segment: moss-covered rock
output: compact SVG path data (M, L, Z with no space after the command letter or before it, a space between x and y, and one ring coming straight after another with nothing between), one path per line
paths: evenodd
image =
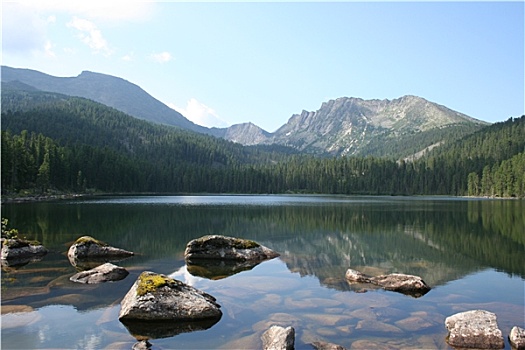
M237 260L244 261L251 260L260 261L273 258L279 256L279 254L264 246L254 241L239 238L216 235L208 235L193 240L188 243L185 252L185 256L186 260L197 259L208 259Z
M76 240L74 244L69 248L68 252L68 256L70 260L74 259L105 258L114 258L125 257L134 255L134 253L123 249L117 248L111 246L106 243L89 236L82 236Z
M170 321L179 320L191 321L207 319L219 319L222 315L220 305L216 303L216 299L210 295L180 281L161 274L145 271L137 279L122 301L119 316L120 321Z

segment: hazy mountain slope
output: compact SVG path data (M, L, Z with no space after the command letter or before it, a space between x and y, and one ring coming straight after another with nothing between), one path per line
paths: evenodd
M77 96L87 98L114 108L137 118L168 125L176 126L186 129L203 133L209 133L209 129L196 125L177 112L151 96L140 87L123 79L108 75L86 71L75 77L56 77L33 70L12 68L2 65L2 82L9 82L17 81L41 90L60 93L71 96Z

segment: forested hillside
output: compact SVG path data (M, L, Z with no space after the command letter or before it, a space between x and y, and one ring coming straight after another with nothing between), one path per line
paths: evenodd
M323 158L299 154L288 148L280 146L246 147L220 139L138 120L114 109L85 99L38 91L23 91L13 89L2 92L2 193L14 195L23 192L33 193L102 191L107 192L207 193L286 193L375 194L409 195L416 194L465 195L482 195L506 197L525 197L525 116L489 126L459 141L439 147L414 161L408 161L369 157L333 157Z
M201 178L222 168L230 168L241 164L262 163L279 159L280 155L269 148L262 152L255 148L249 148L224 140L136 119L114 109L86 99L38 91L33 92L9 90L2 92L2 192L10 192L37 186L41 190L55 189L80 191L88 188L110 192L117 191L163 192L170 191L205 191L209 180Z

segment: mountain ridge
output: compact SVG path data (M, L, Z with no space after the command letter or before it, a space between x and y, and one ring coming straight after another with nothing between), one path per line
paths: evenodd
M318 110L293 114L282 126L272 133L268 132L251 122L236 124L226 128L207 128L195 124L176 111L156 99L138 86L122 78L84 70L76 77L56 77L34 70L2 66L2 82L17 82L40 90L87 98L114 108L135 117L229 140L246 146L257 145L275 145L289 147L308 154L339 156L343 155L384 156L400 158L409 157L437 143L442 144L447 139L456 139L471 133L488 124L446 107L417 96L407 95L392 100L384 99L374 99L366 100L356 97L341 97L323 102Z

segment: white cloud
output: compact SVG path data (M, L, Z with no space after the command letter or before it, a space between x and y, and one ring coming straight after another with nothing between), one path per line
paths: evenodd
M125 55L121 57L122 60L128 62L130 62L134 60L134 53L132 52L130 53Z
M56 57L56 55L54 51L53 52L54 45L49 41L47 41L44 47L45 52L46 56L51 57Z
M38 12L57 13L65 13L82 17L107 21L111 22L120 21L141 21L150 19L154 12L155 2L151 1L132 1L114 0L110 1L104 0L78 1L66 0L19 0L18 2L26 7Z
M95 24L90 21L76 17L75 17L66 25L79 31L79 39L87 45L96 53L102 52L107 55L112 54L112 50L109 46L107 42L104 38L100 30L96 26Z
M196 124L207 127L228 127L228 123L220 118L215 111L211 108L200 102L194 98L187 101L187 104L185 108L176 107L176 106L172 104L168 104L169 107L176 110L190 120Z
M168 52L164 51L165 52L156 53L152 53L149 57L156 62L161 63L166 63L172 60L173 60L173 56Z

